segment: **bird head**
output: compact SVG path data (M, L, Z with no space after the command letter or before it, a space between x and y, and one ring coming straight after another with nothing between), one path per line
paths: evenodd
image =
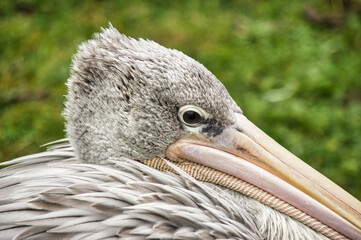
M152 41L132 39L120 34L116 29L111 27L96 35L94 39L82 44L74 58L70 77L67 84L68 91L65 115L67 122L66 128L68 137L75 148L77 155L82 161L93 163L105 162L109 158L125 157L138 160L165 156L166 148L185 134L191 134L196 131L206 135L215 135L223 130L226 125L234 124L235 120L234 112L241 113L240 109L217 78L201 64L191 58L176 50L170 50Z
M141 161L152 158L159 157L177 161L187 161L209 167L236 178L242 179L276 196L338 231L342 234L352 238L361 236L361 203L335 184L282 147L249 121L217 78L201 64L180 52L163 47L153 41L132 39L121 34L113 27L109 27L92 39L82 44L74 57L70 77L67 82L68 92L64 114L67 122L66 127L67 136L78 158L84 162L96 164L106 164L112 161L127 158Z

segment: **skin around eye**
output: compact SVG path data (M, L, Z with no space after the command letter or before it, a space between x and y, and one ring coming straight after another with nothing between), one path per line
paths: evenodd
M210 117L210 116L206 111L199 107L192 105L186 105L181 107L178 111L178 115L179 119L182 123L184 125L192 128L200 126L200 124L204 122L204 120Z

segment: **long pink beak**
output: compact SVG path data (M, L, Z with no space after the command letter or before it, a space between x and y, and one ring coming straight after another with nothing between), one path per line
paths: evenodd
M237 119L235 124L223 130L221 134L215 137L209 138L200 135L195 137L186 135L182 137L168 148L166 153L168 157L175 159L186 159L218 170L248 182L274 195L304 212L325 224L347 237L353 239L361 239L361 203L355 198L331 181L281 146L241 114L237 114Z

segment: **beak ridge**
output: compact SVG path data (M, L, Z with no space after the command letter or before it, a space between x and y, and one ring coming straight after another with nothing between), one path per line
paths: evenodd
M353 239L361 239L361 203L341 188L285 149L253 124L243 114L237 114L235 125L225 128L222 133L210 139L205 139L203 135L196 139L184 136L167 149L167 156L173 159L186 159L210 167L246 181L272 194L332 228L344 235Z

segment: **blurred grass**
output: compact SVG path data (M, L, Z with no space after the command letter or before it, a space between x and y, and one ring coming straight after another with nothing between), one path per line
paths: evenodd
M287 148L361 200L361 73L361 12L359 6L350 9L342 5L342 1L288 1L284 3L276 1L99 1L34 1L26 0L18 1L2 0L0 7L0 160L5 161L16 157L41 151L40 145L64 137L63 124L61 113L66 89L64 84L68 76L71 57L78 45L110 22L122 33L137 38L148 38L168 47L180 50L204 64L222 81L248 117L261 128Z

